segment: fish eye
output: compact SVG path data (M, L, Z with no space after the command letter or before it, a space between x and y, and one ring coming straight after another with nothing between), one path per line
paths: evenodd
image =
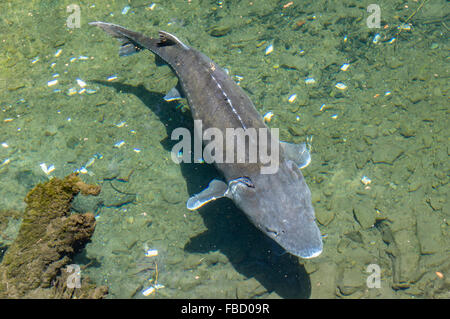
M243 177L240 179L240 183L241 182L246 185L246 186L251 188L255 188L255 187L253 183L249 177Z
M274 237L277 237L279 235L278 231L277 231L273 229L271 229L267 227L265 227L266 232Z

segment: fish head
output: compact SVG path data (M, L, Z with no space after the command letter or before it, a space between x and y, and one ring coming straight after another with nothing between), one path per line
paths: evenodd
M311 202L311 193L300 170L295 163L289 160L282 160L276 173L270 174L256 174L252 176L240 178L230 181L228 187L231 197L236 204L247 216L252 223L264 233L276 242L288 252L296 256L304 258L312 258L320 255L323 249L322 237L319 229L315 221L314 209Z

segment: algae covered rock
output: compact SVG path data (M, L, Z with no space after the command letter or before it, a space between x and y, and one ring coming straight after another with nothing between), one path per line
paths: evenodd
M27 205L19 232L15 240L7 250L0 266L0 298L86 298L101 297L107 293L106 287L96 287L89 283L87 279L82 280L80 288L67 288L67 271L62 271L63 267L69 265L75 252L82 248L89 240L95 230L95 219L92 213L78 214L70 214L71 201L80 192L85 195L98 195L101 187L84 184L77 175L72 174L63 179L55 178L43 184L39 184L27 194L25 201Z

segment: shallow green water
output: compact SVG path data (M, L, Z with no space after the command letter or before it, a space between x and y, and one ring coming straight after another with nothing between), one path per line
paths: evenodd
M289 1L191 1L95 1L95 5L70 1L2 2L0 25L0 208L5 209L24 209L23 197L34 185L53 176L62 177L83 167L82 179L102 185L101 201L78 198L73 207L79 211L96 210L97 226L92 241L76 259L79 264L93 263L81 273L109 286L111 298L414 298L449 297L449 212L447 200L449 191L448 66L448 10L445 1L426 1L413 16L423 1L380 1L381 29L367 27L369 1ZM179 165L172 162L170 134L175 127L192 127L184 101L168 103L161 98L178 81L167 66L155 66L153 54L146 52L119 59L117 42L87 23L98 20L115 23L154 37L159 29L171 32L230 71L230 75L244 88L261 114L275 113L268 126L280 128L280 139L291 142L312 141L312 162L303 172L312 193L316 215L324 240L324 251L320 257L306 261L286 254L279 257L272 244L227 200L218 201L196 213L186 210L185 201L219 174L206 164ZM378 264L381 271L381 288L368 288L369 264ZM80 5L80 28L67 28L69 4ZM164 286L148 297L141 292L153 284L155 262L158 266L158 283ZM0 239L1 247L6 247L18 228L12 221ZM158 249L156 257L144 257L147 249ZM294 94L298 94L292 103L288 99ZM266 55L271 44L274 50Z

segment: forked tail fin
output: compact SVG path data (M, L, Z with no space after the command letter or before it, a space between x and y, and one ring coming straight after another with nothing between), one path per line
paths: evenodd
M184 50L190 50L190 48L173 35L169 33L162 31L159 32L159 38L155 39L144 35L140 33L132 31L118 25L109 23L96 21L88 24L99 27L107 33L120 41L121 45L119 52L119 56L125 56L133 54L144 49L148 49L157 55L170 65L174 58L178 54L179 54Z

